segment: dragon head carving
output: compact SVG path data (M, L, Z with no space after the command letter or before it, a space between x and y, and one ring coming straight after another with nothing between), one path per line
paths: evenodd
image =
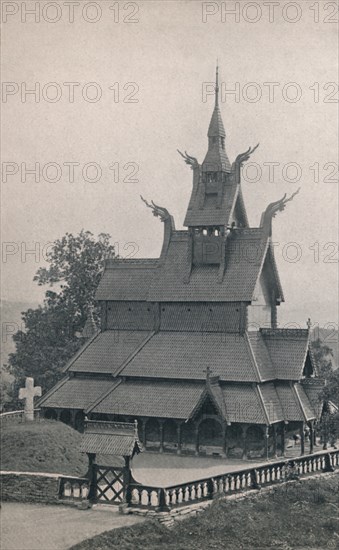
M235 161L233 164L233 166L237 165L241 167L242 166L244 162L246 162L257 148L258 148L259 144L259 143L254 147L249 147L248 150L242 153L237 156Z
M151 209L154 216L159 217L162 222L164 222L167 220L172 218L167 209L156 205L152 200L149 204L146 199L145 199L140 195L141 199L146 205L148 207Z
M262 214L261 219L260 226L264 228L268 233L270 237L272 234L272 220L276 215L279 211L283 211L285 208L287 203L293 199L299 192L301 188L298 188L296 192L295 192L288 198L286 198L287 194L285 194L280 200L270 203Z
M186 164L190 165L192 170L199 168L199 164L196 158L191 156L185 150L185 154L184 154L179 150L177 149L178 152L182 157L184 159Z

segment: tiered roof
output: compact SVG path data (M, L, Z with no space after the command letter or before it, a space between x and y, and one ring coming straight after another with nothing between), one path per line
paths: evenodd
M308 330L261 329L257 332L247 332L244 311L253 301L262 274L268 274L274 303L278 304L284 299L271 243L272 217L288 203L286 197L267 206L259 228L249 228L242 196L239 176L241 166L255 149L250 149L239 156L231 167L225 149L225 132L218 103L218 81L216 87L216 102L209 129L209 150L202 166L189 154L182 155L194 172L192 194L185 219L186 231L175 231L173 219L166 209L143 200L164 223L164 243L159 259L114 259L106 261L105 270L96 293L96 300L103 302L139 302L138 309L145 303L151 312L159 306L158 324L138 326L135 330L129 330L130 317L123 311L117 319L117 330L105 330L97 335L92 320L86 326L90 339L65 368L66 378L41 399L40 406L78 409L94 413L149 417L192 419L206 399L210 399L226 423L240 422L266 424L284 421L307 421L319 416L318 394L320 385L304 378L306 362L309 373L317 374L310 350ZM193 248L206 235L219 245L219 261L203 262L194 259ZM199 303L199 311L177 307L180 303ZM219 172L210 174L207 165L211 159ZM217 328L207 325L211 308ZM213 370L213 383L206 373L207 365Z

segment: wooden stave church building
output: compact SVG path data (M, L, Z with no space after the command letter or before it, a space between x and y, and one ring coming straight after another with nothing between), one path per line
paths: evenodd
M180 153L193 171L193 188L184 223L187 229L178 231L167 209L143 201L164 224L164 241L159 259L108 259L95 298L101 306L101 326L98 330L90 313L83 335L87 342L65 367L65 377L42 397L39 404L45 417L60 419L82 431L84 419L138 421L139 437L146 450L201 455L211 454L236 458L254 458L285 455L286 437L299 433L301 454L305 453L305 434L309 442L308 451L313 451L315 425L320 417L322 406L318 396L322 386L310 348L310 329L277 329L277 307L284 299L272 245L272 218L286 206L286 197L269 205L263 214L259 228L249 228L241 187L241 167L255 149L249 149L230 164L225 147L226 136L219 106L218 70L217 72L214 109L208 131L208 151L201 166L194 157Z

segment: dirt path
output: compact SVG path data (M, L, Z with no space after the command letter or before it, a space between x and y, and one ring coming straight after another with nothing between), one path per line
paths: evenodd
M112 506L104 509L80 510L66 506L58 506L11 503L3 502L0 516L1 550L66 550L73 545L102 532L120 527L126 527L145 520L137 516L119 515L118 507Z

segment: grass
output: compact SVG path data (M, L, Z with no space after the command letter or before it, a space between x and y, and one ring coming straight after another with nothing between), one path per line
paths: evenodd
M56 473L67 475L81 476L85 474L88 468L88 463L86 455L81 454L78 449L80 444L81 434L63 423L49 420L41 420L40 422L22 423L9 423L4 425L1 430L1 452L0 461L2 470Z
M161 548L180 550L240 549L247 550L258 549L276 549L283 550L311 548L316 549L324 549L339 548L339 481L337 474L324 477L276 486L273 492L250 496L240 501L225 501L218 499L205 511L196 516L175 523L174 528L169 529L153 520L131 527L109 531L74 546L69 550L157 550Z

